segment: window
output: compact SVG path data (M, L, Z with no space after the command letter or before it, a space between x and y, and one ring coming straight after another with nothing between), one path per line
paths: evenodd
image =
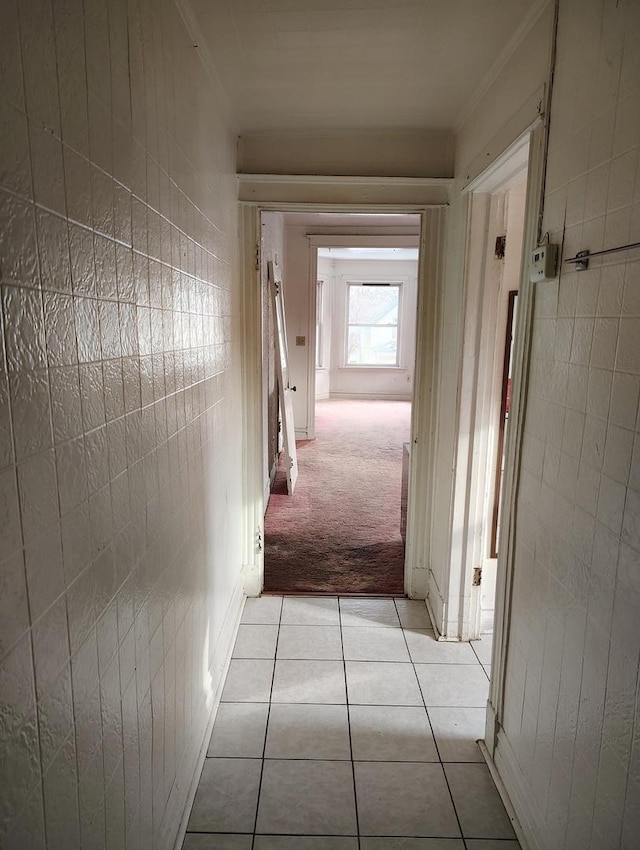
M322 368L324 364L323 349L323 330L324 326L323 321L323 281L318 280L316 286L316 368Z
M401 284L383 283L348 283L347 292L347 365L386 366L399 366L398 343L400 293Z

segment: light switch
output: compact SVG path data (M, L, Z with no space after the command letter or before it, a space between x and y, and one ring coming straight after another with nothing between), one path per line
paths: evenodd
M306 337L304 336L296 336L296 346L305 346L306 342Z

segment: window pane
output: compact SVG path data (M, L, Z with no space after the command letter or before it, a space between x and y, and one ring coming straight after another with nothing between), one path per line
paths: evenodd
M347 364L352 365L397 365L397 327L356 327L350 326L348 336L348 357Z
M388 324L397 324L398 318L399 286L389 286L351 285L349 289L349 324L363 324L367 325Z

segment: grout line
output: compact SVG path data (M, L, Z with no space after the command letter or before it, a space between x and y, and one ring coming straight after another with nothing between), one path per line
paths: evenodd
M412 662L415 677L422 699L432 736L433 741L435 746L443 776L444 777L460 833L465 849L467 846L459 816L456 808L455 803L444 767L438 744L434 733L425 698L420 681L415 668L415 663ZM405 641L407 644L407 650L409 651L408 643L405 636Z
M340 630L340 636L343 660L343 671L345 687L345 693L350 754L351 756L351 763L356 825L357 841L359 850L361 846L360 835L360 827L358 809L358 802L356 781L355 768L355 762L353 756L353 749L351 725L350 706L346 670L346 660L344 656L343 629L340 601L338 596L338 606Z
M263 745L261 762L260 775L258 786L258 790L253 832L251 846L252 850L254 849L258 815L260 807L262 786L266 756L266 747L272 701L273 688L275 677L277 652L280 633L283 605L281 601L279 618L277 626L277 632L274 650L273 667L267 712L264 741Z

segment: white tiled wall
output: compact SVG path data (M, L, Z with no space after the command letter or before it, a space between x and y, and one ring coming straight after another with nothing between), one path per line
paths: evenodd
M563 264L559 279L536 287L532 355L519 496L513 608L506 686L504 729L528 798L536 847L572 850L637 849L640 831L640 726L638 665L640 656L640 431L638 404L640 389L640 255L635 251L592 262L588 271L579 273ZM544 227L568 258L585 247L593 251L640 240L640 6L632 0L560 0L558 56L552 105Z
M4 0L0 28L0 263L2 306L0 359L0 845L4 848L162 848L172 844L211 705L210 659L239 574L239 536L226 517L238 514L239 415L231 391L236 379L232 327L235 227L234 141L174 4L166 0Z

